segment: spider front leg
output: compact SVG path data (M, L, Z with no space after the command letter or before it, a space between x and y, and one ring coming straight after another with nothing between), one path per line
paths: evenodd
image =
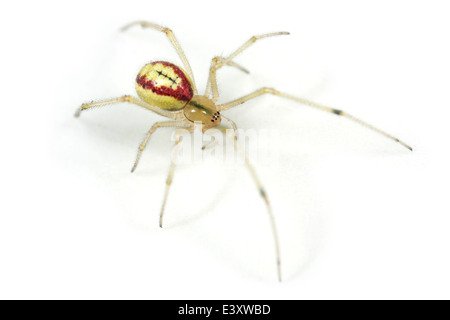
M395 137L355 117L341 110L331 108L308 100L290 95L279 91L272 88L262 88L252 93L232 101L219 106L219 111L227 110L264 94L270 94L282 97L297 102L328 112L347 118L364 126L394 141L400 144L408 149L412 151L411 147L402 141Z
M222 115L222 119L225 119L231 126L233 130L227 130L222 127L218 127L219 130L226 130L226 135L230 136L233 140L234 147L235 151L240 152L245 161L245 164L255 184L258 189L260 195L263 199L266 205L269 217L273 235L275 247L277 270L278 279L281 283L282 278L281 267L281 261L279 245L279 241L277 229L274 215L266 192L255 170L251 164L247 156L244 151L239 148L237 133L237 127L235 123L231 120L227 118Z
M139 162L141 155L145 148L151 136L158 128L165 127L183 127L188 125L191 123L187 120L184 120L180 121L175 121L157 122L151 127L143 141L140 145L138 149L138 151L135 162L130 172L134 172Z
M125 26L120 30L124 31L135 25L139 25L143 28L149 28L164 32L175 49L181 60L190 78L191 78L194 94L197 94L197 90L196 87L193 73L190 65L183 51L172 30L168 28L149 22L143 21L136 21Z
M290 32L277 32L273 33L270 33L251 37L251 38L236 50L232 54L225 58L221 61L217 63L211 63L210 72L208 82L206 87L205 96L210 96L210 87L212 90L213 95L212 99L215 103L219 99L219 95L217 83L216 74L217 70L226 65L247 48L258 40L269 37L280 35L288 35Z

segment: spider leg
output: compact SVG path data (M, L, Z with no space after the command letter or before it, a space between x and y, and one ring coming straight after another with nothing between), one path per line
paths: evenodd
M362 125L390 139L400 144L408 149L412 151L412 148L407 144L395 137L355 117L341 110L331 108L308 100L290 95L279 91L272 88L261 88L261 89L242 97L219 106L219 111L227 110L264 94L270 94L278 96L292 100L327 112L333 113L339 116L342 116Z
M243 72L248 74L249 72L248 70L236 63L230 60L227 63L228 66L232 66L237 68ZM211 83L210 78L211 74L209 74L206 88L204 95L204 96L209 97L211 93ZM222 62L225 58L218 56L217 56L212 59L210 69L214 67L214 65L216 65Z
M179 121L173 121L157 122L153 124L153 125L148 132L146 136L140 145L138 149L138 150L135 162L130 172L134 172L139 162L141 155L145 148L151 136L158 128L165 127L183 127L188 125L191 123L187 120L183 120Z
M237 137L237 127L235 123L231 120L227 118L222 115L222 119L224 119L230 124L233 129L233 133L232 136L235 150L241 153L241 156L244 158L246 166L251 175L258 190L266 205L271 225L274 240L276 257L277 271L278 279L281 283L282 278L281 273L281 262L279 245L279 241L275 219L271 207L267 194L264 188L257 175L255 170L251 164L246 154L241 150L239 148Z
M243 72L248 74L250 72L247 69L236 63L232 61L228 61L227 64L228 66L232 66L235 67ZM218 63L224 60L224 58L222 57L216 57L212 59L217 61L214 62Z
M116 98L87 103L82 104L80 108L78 108L75 114L75 117L79 117L82 111L95 107L124 102L128 102L137 105L154 112L162 116L173 119L180 119L184 118L183 112L171 112L151 105L137 98L127 95L126 95Z
M212 100L215 102L218 100L219 96L216 75L217 70L227 64L243 51L255 42L260 39L261 39L273 36L282 35L288 35L288 32L276 32L272 33L254 36L252 37L230 55L221 61L217 63L212 63L210 69L209 81L208 81L206 89L205 96L209 96L209 87L211 87L213 96Z
M216 145L218 144L217 138L216 140L213 136L211 141L208 143L202 146L202 150L204 150L212 148Z
M174 152L172 155L171 160L171 164L169 170L168 176L166 182L166 187L163 201L161 209L160 216L159 224L162 229L163 223L163 217L168 195L172 182L175 169L175 160L177 153L177 147L181 141L181 137L182 138L180 129L175 132L175 141ZM194 126L192 126L187 129L190 133L194 130Z
M135 25L139 25L143 28L149 28L157 30L165 33L168 38L175 49L192 81L193 86L194 94L197 94L197 90L196 87L193 73L190 65L181 47L172 30L168 28L149 22L143 21L137 21L129 24L123 27L120 31L124 31Z

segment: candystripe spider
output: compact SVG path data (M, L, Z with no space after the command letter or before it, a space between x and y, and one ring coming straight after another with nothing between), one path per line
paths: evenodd
M225 65L235 67L248 74L246 69L235 63L233 59L258 40L269 37L290 34L286 32L277 32L252 37L227 57L216 57L212 59L206 88L203 95L199 95L191 67L180 45L171 30L153 23L138 20L122 28L123 31L135 25L160 31L166 34L181 60L185 70L169 62L161 61L150 62L143 67L138 74L135 85L139 98L127 95L116 98L82 104L75 114L76 117L80 116L81 112L90 108L123 102L129 102L154 112L171 120L154 123L139 146L135 162L131 170L134 173L141 156L151 136L158 128L167 127L184 128L190 131L194 130L195 123L201 123L203 132L220 124L222 119L226 120L231 127L232 137L235 149L238 150L238 142L236 133L237 127L233 121L223 116L221 112L239 105L264 94L270 94L284 98L352 120L394 141L411 150L410 146L389 134L341 110L332 108L267 87L262 88L240 98L224 103L217 103L219 99L219 93L216 76L217 71ZM281 262L279 244L275 221L267 194L256 173L245 154L243 154L246 166L266 205L271 225L274 241L278 280L281 281ZM164 211L173 177L175 168L175 163L172 157L167 179L165 192L160 214L160 227L162 227ZM175 148L181 142L181 136L178 128L175 137Z

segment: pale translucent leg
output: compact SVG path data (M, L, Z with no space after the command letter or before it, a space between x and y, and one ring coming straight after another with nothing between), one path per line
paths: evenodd
M149 28L164 32L172 44L180 58L188 74L192 81L193 86L194 94L197 94L197 91L195 83L194 75L192 71L191 67L183 51L172 30L168 28L149 22L143 21L136 21L125 26L120 30L124 31L135 25L139 25L143 28Z
M211 141L208 143L202 146L202 150L210 149L211 148L218 144L217 138L216 140L213 136Z
M248 74L249 72L248 70L236 63L232 61L228 61L227 64L228 66L232 66L237 68L243 72ZM220 63L225 60L225 58L218 56L217 56L212 59L210 69L213 68L214 68L214 66ZM208 75L207 86L204 95L205 96L209 98L209 97L211 93L211 85L210 76L211 74Z
M175 141L174 152L172 155L171 160L171 164L169 170L168 176L166 182L166 187L163 201L161 209L160 216L159 224L162 229L163 223L163 217L166 204L171 184L172 184L173 177L176 165L175 160L177 153L177 149L176 149L181 141L182 135L181 137L181 133L185 132L186 128L183 131L177 130L175 134ZM187 130L191 132L194 130L194 125L187 129Z
M134 172L139 162L141 155L147 144L151 136L158 128L165 127L182 127L187 126L191 123L187 120L183 120L179 121L175 121L157 122L151 127L142 143L140 145L138 149L138 151L135 162L130 172Z
M229 56L225 58L219 63L211 64L210 71L209 80L207 84L206 90L204 95L209 97L210 93L209 89L211 86L213 97L212 99L215 103L219 99L219 95L216 77L216 71L225 65L230 61L231 61L238 55L247 48L255 42L260 39L280 35L288 35L288 32L276 32L272 33L254 36L252 37Z
M282 280L281 271L281 262L279 245L279 241L275 219L267 194L265 190L247 156L244 151L239 148L237 137L237 127L235 123L231 120L223 116L221 118L229 122L233 129L232 139L234 143L234 147L236 151L240 152L245 161L246 166L252 177L258 189L260 194L264 201L266 205L271 225L274 240L276 257L277 270L278 280L280 281Z
M342 116L360 124L398 143L412 151L411 147L402 141L391 135L351 115L341 110L335 109L301 98L290 95L276 90L271 88L262 88L250 94L237 99L219 106L218 105L219 111L227 110L264 94L270 94L286 98L309 106Z
M235 67L243 72L248 74L250 72L247 69L240 65L232 61L228 61L226 64L229 66ZM218 57L213 58L212 62L214 61L216 63L221 63L225 58L217 56Z
M80 108L78 108L75 114L75 117L79 117L82 111L95 107L103 106L118 103L124 102L128 102L137 105L154 112L162 116L173 119L180 119L184 118L183 112L171 112L151 105L137 98L127 95L126 95L116 98L87 103L82 104Z

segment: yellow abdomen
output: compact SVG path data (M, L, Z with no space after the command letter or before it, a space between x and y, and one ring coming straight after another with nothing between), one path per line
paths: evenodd
M136 79L136 90L139 97L146 102L163 109L174 111L183 109L186 104L192 99L193 93L191 81L187 74L179 67L171 63L163 61L156 61L145 65L140 71Z

